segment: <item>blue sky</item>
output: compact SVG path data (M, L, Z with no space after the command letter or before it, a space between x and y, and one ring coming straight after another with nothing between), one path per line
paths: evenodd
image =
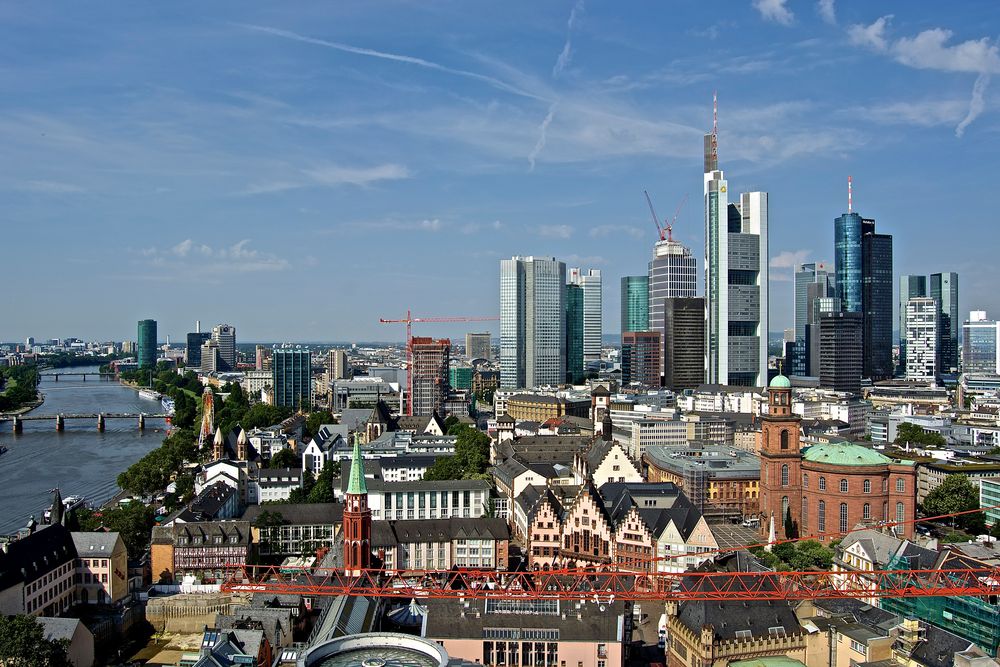
M846 175L853 175L855 208L895 237L895 273L960 272L961 309L984 308L1000 316L992 192L998 165L998 97L989 77L1000 72L997 37L986 30L1000 24L1000 3L788 1L705 2L455 2L328 3L0 3L0 214L3 251L0 278L8 295L0 317L0 340L70 335L92 338L134 338L136 320L152 316L176 340L194 323L232 322L242 340L398 340L403 331L378 325L379 316L497 314L498 259L515 254L549 255L605 273L605 332L618 331L619 277L644 272L656 236L641 191L648 188L663 219L688 195L674 234L703 256L701 141L711 124L711 93L719 91L720 161L735 192L750 187L770 192L771 331L791 326L791 265L799 260L832 260L832 219L846 209ZM455 336L471 327L423 326L420 333Z

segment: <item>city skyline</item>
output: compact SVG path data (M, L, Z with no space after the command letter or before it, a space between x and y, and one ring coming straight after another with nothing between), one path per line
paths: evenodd
M981 29L1000 16L991 3L966 3L941 16L934 6L905 6L890 18L862 3L830 3L832 14L819 14L814 3L747 3L731 6L722 21L694 3L646 7L624 17L596 4L513 5L470 13L457 4L395 8L392 21L368 6L283 9L258 5L220 5L192 13L184 6L99 8L10 7L2 29L4 54L23 65L0 74L10 94L0 104L0 143L9 157L2 173L8 253L0 279L32 291L0 320L0 340L76 335L88 339L128 339L140 318L156 319L161 334L180 344L196 320L236 323L242 340L341 341L402 339L377 321L412 309L421 316L496 315L496 261L514 255L553 256L569 265L597 268L604 277L603 331L618 332L620 277L643 274L656 238L641 191L648 188L662 220L689 193L672 233L701 260L705 242L697 199L702 135L711 128L711 95L719 92L719 154L734 193L757 188L770 193L770 331L792 326L794 264L831 258L834 218L847 211L846 175L854 176L855 206L894 238L894 285L903 274L961 273L960 319L973 309L1000 313L1000 297L990 287L1000 276L987 245L962 241L982 236L978 201L988 189L997 109L987 76L1000 70L998 47ZM257 306L277 301L304 312L293 332ZM342 278L318 298L308 283L332 269ZM420 335L459 337L463 327L425 326ZM951 249L930 242L946 223ZM434 289L406 289L418 277Z

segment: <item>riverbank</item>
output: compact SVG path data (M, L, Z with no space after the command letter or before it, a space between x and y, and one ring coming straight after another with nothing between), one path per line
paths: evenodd
M43 405L44 403L44 396L39 391L39 399L32 401L26 404L15 410L9 411L3 414L21 416L30 412Z

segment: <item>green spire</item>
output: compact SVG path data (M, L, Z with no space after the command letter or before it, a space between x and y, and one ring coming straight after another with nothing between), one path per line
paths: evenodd
M367 490L359 441L355 439L351 466L349 484L347 491L348 494L363 495L367 495Z

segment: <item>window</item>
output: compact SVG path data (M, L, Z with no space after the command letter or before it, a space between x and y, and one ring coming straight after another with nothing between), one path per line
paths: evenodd
M801 503L802 504L801 511L800 520L801 528L804 530L807 524L808 508L808 503L807 498L803 497Z
M863 491L866 495L871 493L871 481L867 479L865 479L863 483Z
M819 479L819 490L824 491L826 490L826 478L821 476Z
M863 506L863 520L871 520L871 509L869 503L865 503Z
M825 518L825 501L821 500L818 503L818 530L820 533L824 533L826 529Z
M808 475L807 473L803 473L802 482L803 488L808 488L809 486L809 480Z
M847 493L848 491L848 481L845 479L841 479L840 482L840 492L843 493Z
M862 643L852 639L851 642L851 649L856 652L862 655L866 655L866 646Z
M787 496L783 496L781 503L781 522L784 522L785 518L788 514L789 504L789 500Z
M789 448L789 434L787 429L783 429L780 433L780 449L785 450Z
M905 482L903 478L898 478L896 481L896 493L905 493Z
M888 521L888 504L887 502L883 502L883 510L882 515L883 521Z
M789 468L787 464L783 464L781 468L781 486L788 486L789 482Z
M897 502L896 507L896 522L901 522L905 521L905 513L904 504L901 502Z
M840 503L839 520L839 531L845 534L848 530L848 507L846 503Z

